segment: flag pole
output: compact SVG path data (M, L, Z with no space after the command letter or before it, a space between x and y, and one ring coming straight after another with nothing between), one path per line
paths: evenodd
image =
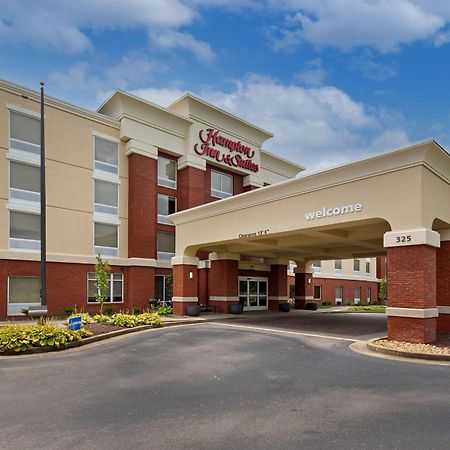
M44 82L40 81L41 105L41 124L40 147L40 226L41 248L41 293L41 305L47 305L46 292L46 217L46 188L45 165L45 128L44 124L45 120L44 109Z

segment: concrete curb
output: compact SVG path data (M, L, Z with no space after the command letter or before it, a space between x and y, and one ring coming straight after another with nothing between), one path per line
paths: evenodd
M450 355L443 355L427 353L416 353L398 350L389 349L377 346L377 345L373 343L381 338L370 339L366 344L368 349L375 352L384 354L394 356L412 359L417 359L437 361L450 361Z
M142 325L137 327L127 328L85 338L81 341L73 341L64 346L59 348L53 347L38 347L30 349L24 352L0 354L0 359L5 358L15 358L21 356L29 356L37 354L52 353L57 353L66 350L84 346L94 343L137 332L152 329L159 329L173 326L200 323L205 323L205 321L189 319L189 320L166 321L162 327L155 327L152 325Z

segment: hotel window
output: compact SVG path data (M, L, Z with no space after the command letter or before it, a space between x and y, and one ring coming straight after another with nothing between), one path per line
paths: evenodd
M361 300L361 287L355 287L354 290L354 304L356 305L360 304Z
M38 156L40 155L40 119L32 116L14 111L10 111L10 140L9 138L10 151L14 152L16 151L25 153L29 155Z
M175 233L157 232L157 260L168 260L170 261L173 256L175 256Z
M171 276L161 275L163 276L157 275L155 278L155 298L163 302L168 302L172 301L172 285Z
M118 184L95 179L94 182L94 188L95 192L94 197L94 209L95 213L113 215L118 217Z
M10 161L10 182L9 197L14 200L23 201L35 202L39 203L40 199L40 168L36 166Z
M370 274L370 261L366 261L365 266L366 274Z
M94 240L95 254L99 254L103 256L117 256L118 252L118 226L109 224L99 223L94 223Z
M343 286L336 286L335 291L335 303L338 304L342 304L343 296Z
M10 230L9 245L11 249L26 250L40 250L40 215L36 214L26 213L14 211L10 211Z
M176 212L176 199L177 198L161 194L158 194L158 223L173 225L173 222L167 216Z
M40 304L40 277L24 276L10 276L8 279L8 315L18 315L22 314L22 309L33 305Z
M342 271L342 261L341 259L337 259L336 261L335 259L335 271L340 272Z
M229 197L233 195L233 176L220 172L212 170L211 173L211 196L219 198L225 198Z
M110 303L123 303L123 273L109 273L108 285L103 293L106 298L105 302ZM95 273L88 273L88 303L97 303L95 298L97 293L97 288L95 276Z
M118 164L118 143L98 136L94 136L94 157L95 161L94 165L95 171L103 172L109 175L118 176L119 171Z
M360 260L358 259L354 259L354 272L358 272L359 274L360 270Z
M368 287L367 290L367 303L370 304L371 302L371 287Z
M314 288L314 299L321 299L321 285L315 285Z
M313 268L314 273L319 272L321 272L321 261L314 261L312 266Z
M177 162L174 160L159 156L158 159L158 185L171 188L176 188L176 180L177 166Z

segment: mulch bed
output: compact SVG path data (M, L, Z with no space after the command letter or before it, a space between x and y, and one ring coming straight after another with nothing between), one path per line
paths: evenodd
M373 341L373 345L384 348L389 350L400 351L411 353L415 353L435 355L450 355L450 335L438 335L437 341L431 344L409 343L409 342L381 339Z
M117 326L112 324L96 323L85 324L84 327L85 329L91 332L93 336L104 334L123 329L123 327Z

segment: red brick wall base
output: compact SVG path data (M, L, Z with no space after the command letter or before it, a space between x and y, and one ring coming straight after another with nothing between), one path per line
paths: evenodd
M186 315L187 313L187 307L190 306L199 306L198 302L173 302L173 314L176 315Z
M436 318L432 318L422 319L418 318L396 317L388 317L388 339L412 342L417 343L430 343L436 341Z
M437 319L437 333L448 334L450 334L450 314L439 314L438 318Z

